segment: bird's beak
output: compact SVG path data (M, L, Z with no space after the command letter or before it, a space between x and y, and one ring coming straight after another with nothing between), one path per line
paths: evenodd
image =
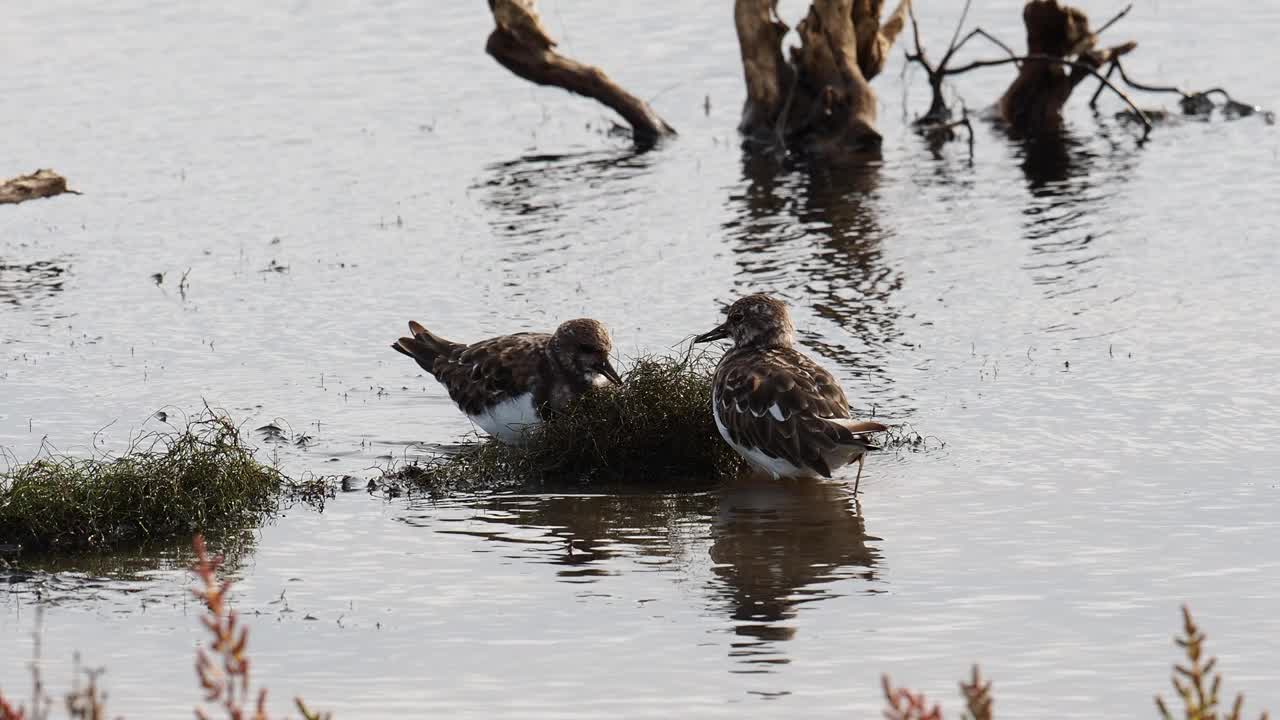
M616 385L622 385L622 378L616 370L610 363L607 358L596 366L596 370L603 375L610 381Z
M715 328L694 338L693 343L702 343L715 341L724 339L729 337L729 332L727 327L727 323L723 323Z

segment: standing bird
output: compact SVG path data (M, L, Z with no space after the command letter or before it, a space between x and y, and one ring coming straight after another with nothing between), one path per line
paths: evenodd
M408 323L412 337L401 337L391 348L412 358L446 387L451 398L473 423L490 435L507 444L521 444L531 430L542 422L546 409L559 410L589 389L609 382L620 384L622 379L609 361L612 340L604 326L592 318L565 321L551 334L526 332L500 336L466 345L441 338L413 320Z
M759 292L741 298L728 307L726 322L694 339L695 343L731 338L735 345L721 358L715 373L712 401L714 418L721 435L748 463L776 477L831 477L833 470L857 460L860 474L864 452L878 448L869 441L868 434L888 430L882 423L852 420L847 398L832 375L794 347L794 329L785 303Z

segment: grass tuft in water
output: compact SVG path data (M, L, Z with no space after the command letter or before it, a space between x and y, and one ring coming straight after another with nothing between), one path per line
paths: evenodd
M72 458L47 451L31 462L14 466L0 473L0 543L18 544L29 550L100 550L192 535L196 531L217 533L256 525L278 508L281 493L293 485L276 469L258 461L231 418L207 409L182 428L144 434L135 439L128 451L118 457Z
M541 425L523 448L511 447L490 439L468 444L455 452L385 470L377 485L385 493L393 496L415 487L433 493L474 490L510 489L554 483L714 480L734 474L742 462L720 437L710 411L714 363L701 352L678 357L646 356L634 360L621 387L603 388L586 394Z

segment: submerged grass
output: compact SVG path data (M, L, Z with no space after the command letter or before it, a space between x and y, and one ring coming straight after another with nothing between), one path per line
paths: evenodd
M375 485L391 496L416 487L434 493L483 489L512 489L555 483L662 481L671 482L716 480L736 472L742 462L719 436L710 411L714 362L700 352L677 357L647 356L634 359L622 385L588 393L540 426L524 447L514 448L490 439L468 444L455 452L385 470Z
M100 550L181 537L200 531L217 533L256 525L278 509L282 493L295 486L275 468L259 462L230 418L207 408L183 427L138 436L124 454L85 459L66 457L47 450L39 458L0 472L0 544L17 544L31 550ZM305 496L308 485L299 486Z

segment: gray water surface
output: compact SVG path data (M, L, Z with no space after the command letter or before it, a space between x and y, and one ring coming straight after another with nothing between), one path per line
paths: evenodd
M963 141L932 153L905 122L928 106L927 87L897 52L876 85L885 142L883 162L832 168L744 155L734 129L744 91L730 11L722 4L622 4L605 16L594 2L543 0L540 11L565 52L600 65L653 104L682 134L659 151L636 155L593 103L517 80L482 53L491 22L483 3L227 3L200 9L134 1L27 3L5 12L3 176L51 166L85 194L0 208L0 448L22 461L47 442L76 455L125 447L131 434L207 401L254 428L275 420L316 439L308 448L262 444L288 473L360 473L463 439L472 431L433 380L387 347L413 317L451 339L476 339L590 314L612 327L621 356L672 351L717 321L719 306L748 291L767 289L790 301L803 345L840 377L857 408L937 438L922 452L883 453L869 460L856 503L848 475L831 482L763 483L749 478L696 493L637 487L616 492L385 500L344 493L319 512L297 507L256 534L232 563L236 605L250 622L254 671L281 712L295 693L341 717L878 717L882 671L956 708L956 683L976 661L994 681L1000 717L1151 717L1151 694L1165 691L1180 603L1194 608L1233 690L1247 689L1251 708L1280 707L1277 531L1280 337L1275 195L1280 183L1280 139L1261 118L1162 124L1143 147L1106 96L1097 116L1075 97L1065 142L1027 147L978 122L972 160ZM111 710L135 719L185 716L198 696L190 655L201 636L182 557L170 551L28 570L0 589L0 689L25 699L33 629L41 629L45 676L54 689L68 687L74 653L106 671ZM1141 42L1127 68L1142 79L1227 88L1249 102L1280 109L1273 77L1275 4L1142 3L1108 35ZM998 67L958 78L954 88L973 110L995 101L1013 72ZM974 7L972 20L1021 48L1020 13L1013 7ZM926 44L945 47L959 2L919 8ZM794 23L804 3L783 4ZM1102 19L1117 8L1087 4Z

